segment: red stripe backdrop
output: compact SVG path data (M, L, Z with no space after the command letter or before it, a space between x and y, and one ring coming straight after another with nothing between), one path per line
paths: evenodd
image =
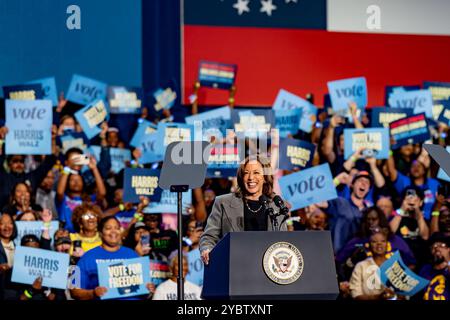
M238 64L237 81L236 105L257 106L266 106L272 104L280 87L304 97L307 92L315 93L315 104L323 105L323 96L327 91L327 81L350 77L365 76L368 84L369 105L384 105L384 85L406 85L421 84L425 80L450 82L450 64L448 60L450 53L450 36L430 36L348 33L343 33L309 30L217 27L193 26L184 26L184 103L192 92L194 83L197 78L199 60L206 60ZM228 93L220 90L202 89L199 94L200 104L209 105L226 105Z

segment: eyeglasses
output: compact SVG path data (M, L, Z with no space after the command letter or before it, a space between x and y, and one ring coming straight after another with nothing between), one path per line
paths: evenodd
M437 243L433 245L432 248L432 249L443 248L447 248L447 244L443 243Z
M93 214L89 212L84 214L80 217L84 220L87 220L96 218L97 217Z

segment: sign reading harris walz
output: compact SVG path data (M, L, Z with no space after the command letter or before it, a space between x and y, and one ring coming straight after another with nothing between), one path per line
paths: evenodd
M430 134L426 117L424 112L413 116L404 118L390 123L390 133L395 140L395 143L392 147L392 149L396 149L402 146L407 144L418 143L423 142L430 139Z
M142 196L149 197L152 202L159 202L161 198L162 189L158 187L160 171L155 169L131 168L126 168L124 171L124 188L123 201L126 202L139 203L139 197Z
M6 125L9 130L5 140L6 145L5 150L6 154L23 154L42 155L51 153L51 137L52 115L52 104L50 100L6 100Z

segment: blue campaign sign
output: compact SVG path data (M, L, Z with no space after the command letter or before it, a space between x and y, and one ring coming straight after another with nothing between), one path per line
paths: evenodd
M234 127L234 129L237 135L252 138L260 137L261 135L265 135L269 136L271 129L275 127L275 120L274 113L272 109L232 109L231 112L231 121Z
M312 128L316 120L317 108L312 104L308 101L289 92L281 88L273 105L273 110L275 110L275 114L279 110L286 110L301 109L301 117L299 125L299 129L303 131L308 133L312 131Z
M142 150L142 155L140 159L139 158L140 163L145 164L158 162L162 162L164 159L163 146L162 148L161 135L157 132L149 134L145 134L140 141L138 147Z
M185 120L186 123L194 126L194 133L195 141L210 141L209 138L213 136L217 138L221 138L226 136L226 130L231 128L231 111L229 107L225 106L226 107L219 108L209 111L186 117Z
M189 271L187 275L186 276L186 280L197 285L201 287L203 286L203 279L204 265L200 255L200 251L197 247L197 249L194 249L187 254L187 256L189 267Z
M389 156L390 145L389 134L389 128L369 128L367 129L344 129L344 158L347 159L351 157L358 149L363 148L367 150L372 150L371 152L376 159L387 159Z
M102 300L120 298L124 298L148 294L149 292L146 285L151 282L150 273L150 261L148 256L146 257L142 257L130 259L117 260L105 262L97 262L99 285L108 289L105 295L101 297Z
M291 205L291 210L295 210L309 206L309 205L337 198L337 194L333 180L330 168L328 163L324 164L284 176L279 179L279 183L282 195Z
M333 111L348 110L350 102L355 102L359 108L364 109L367 105L367 85L365 77L359 77L353 78L332 81L328 82L328 90L330 95Z
M422 114L415 115L405 118L400 119L390 123L390 135L394 138L395 142L391 149L396 149L402 146L407 144L420 143L430 139L430 134L426 117L424 113L420 113Z
M142 88L133 87L115 86L108 86L108 101L111 114L138 114L141 112L141 108L143 104L143 92Z
M20 246L15 249L14 258L14 263L12 271L12 282L27 284L31 285L39 276L43 278L42 286L47 287L61 289L67 289L68 273L70 254L55 252L50 250L46 250Z
M54 77L50 77L46 78L35 80L28 82L28 84L37 84L41 85L43 93L43 95L42 99L47 100L51 100L54 107L58 105L58 94L56 85L56 81Z
M150 134L156 132L157 126L152 123L151 122L146 120L142 120L139 124L130 142L130 145L134 147L139 147L140 140L145 136L143 135Z
M445 172L442 168L439 168L437 176L437 178L445 181L450 182L450 178ZM446 151L450 153L450 146L447 146L446 149Z
M152 202L144 209L144 213L168 213L177 214L177 193L173 192L170 192L170 190L163 190L161 196L160 202ZM188 191L183 193L182 198L182 208L183 213L187 213L187 209L189 209L192 203L192 191L190 188Z
M274 111L276 120L276 126L279 130L279 134L281 138L286 138L289 134L294 135L298 132L301 118L302 116L302 109L292 109L290 110L278 110Z
M79 104L85 105L97 100L106 100L107 92L107 84L90 78L75 74L72 77L70 85L66 95L66 99L72 102Z
M305 141L295 139L287 138L280 139L279 154L279 168L286 170L303 169L311 166L315 151L316 147L315 145Z
M385 287L393 289L397 293L401 295L408 296L412 296L419 292L426 287L429 283L429 281L419 276L410 270L403 262L399 251L396 251L393 256L383 263L380 267L380 276L381 282Z
M3 86L3 96L5 100L44 100L44 93L41 84L23 84L25 85Z
M155 98L154 109L157 113L158 112L164 109L164 110L168 110L174 106L177 98L177 94L174 88L173 88L169 86L164 89L160 88L154 91L153 96L154 100Z
M425 113L428 118L433 118L433 102L430 90L426 89L427 90L416 90L412 91L398 90L391 93L390 97L388 102L390 107L401 108L411 108L414 110L414 114Z
M131 168L125 168L124 172L123 189L124 189L123 196L123 202L139 203L139 196L144 196L149 197L151 202L159 202L161 198L162 189L158 186L159 182L160 171L155 169Z
M81 109L75 113L75 117L81 126L88 139L91 139L97 135L101 132L100 126L102 122L107 121L109 114L108 108L106 106L103 100L96 100Z
M422 86L418 85L414 85L400 86L396 85L398 86L387 85L389 86L385 86L385 105L389 105L389 98L391 94L395 91L399 90L409 91L420 90Z
M6 110L6 125L9 131L5 139L6 144L5 149L6 154L22 154L40 155L51 154L51 132L53 113L51 102L50 100L6 100L5 108Z
M117 174L118 173L125 167L126 162L130 162L131 160L131 152L129 149L115 148L109 148L109 151L111 159L111 171ZM100 161L101 146L91 146L90 149L91 153L93 154L97 161Z
M65 153L70 149L73 148L77 148L83 151L84 152L89 146L89 141L84 133L77 132L71 131L72 132L67 132L65 133L61 136L57 137L57 144L62 148L62 152Z
M23 236L32 234L40 238L42 233L42 229L44 225L43 221L16 221L17 231L17 236L14 242L15 246L20 246L20 242ZM49 234L52 241L55 234L59 227L59 221L51 221L50 226Z
M216 178L220 178L235 177L238 168L240 164L240 155L239 148L240 144L232 145L231 143L226 145L214 145L211 149L211 154L208 160L207 177Z
M423 87L424 89L428 89L431 91L433 102L450 99L450 83L443 82L429 81L424 81L423 83Z
M397 108L381 107L371 108L371 127L382 127L389 128L389 124L394 121L399 119L413 115L413 108Z
M438 121L443 123L448 126L450 125L450 100L444 100L446 101L441 101L440 100L439 105L443 105L442 106L441 110L437 119Z
M157 132L159 136L158 141L155 152L158 154L165 154L166 147L172 142L185 141L193 141L194 134L194 130L193 126L188 124L182 123L165 123L159 122L157 128Z

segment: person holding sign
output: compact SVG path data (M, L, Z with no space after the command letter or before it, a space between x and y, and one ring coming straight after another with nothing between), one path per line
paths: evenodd
M283 231L287 230L285 219L288 209L284 205L280 197L281 204L285 209L277 207L272 199L274 198L273 187L273 178L271 166L269 160L260 155L252 156L246 158L237 171L237 180L238 188L236 192L216 197L214 203L212 211L207 221L206 227L200 241L200 248L202 259L206 265L209 261L209 253L219 240L227 233L233 231L270 231L279 229ZM274 214L268 214L272 209Z
M387 244L387 235L382 232L375 232L370 238L370 248L371 256L365 260L358 263L355 267L350 280L350 286L351 296L356 300L387 300L392 299L395 295L393 291L382 286L380 276L379 267L387 260L386 256Z
M97 263L103 261L122 260L140 257L134 250L121 246L122 237L120 223L114 216L110 216L101 220L98 227L102 241L102 245L90 250L82 256L77 265L79 268L81 281L80 288L75 288L71 290L71 296L77 300L95 300L100 298L107 292L107 288L99 286L98 272ZM149 291L153 291L154 287L150 283L146 285Z

